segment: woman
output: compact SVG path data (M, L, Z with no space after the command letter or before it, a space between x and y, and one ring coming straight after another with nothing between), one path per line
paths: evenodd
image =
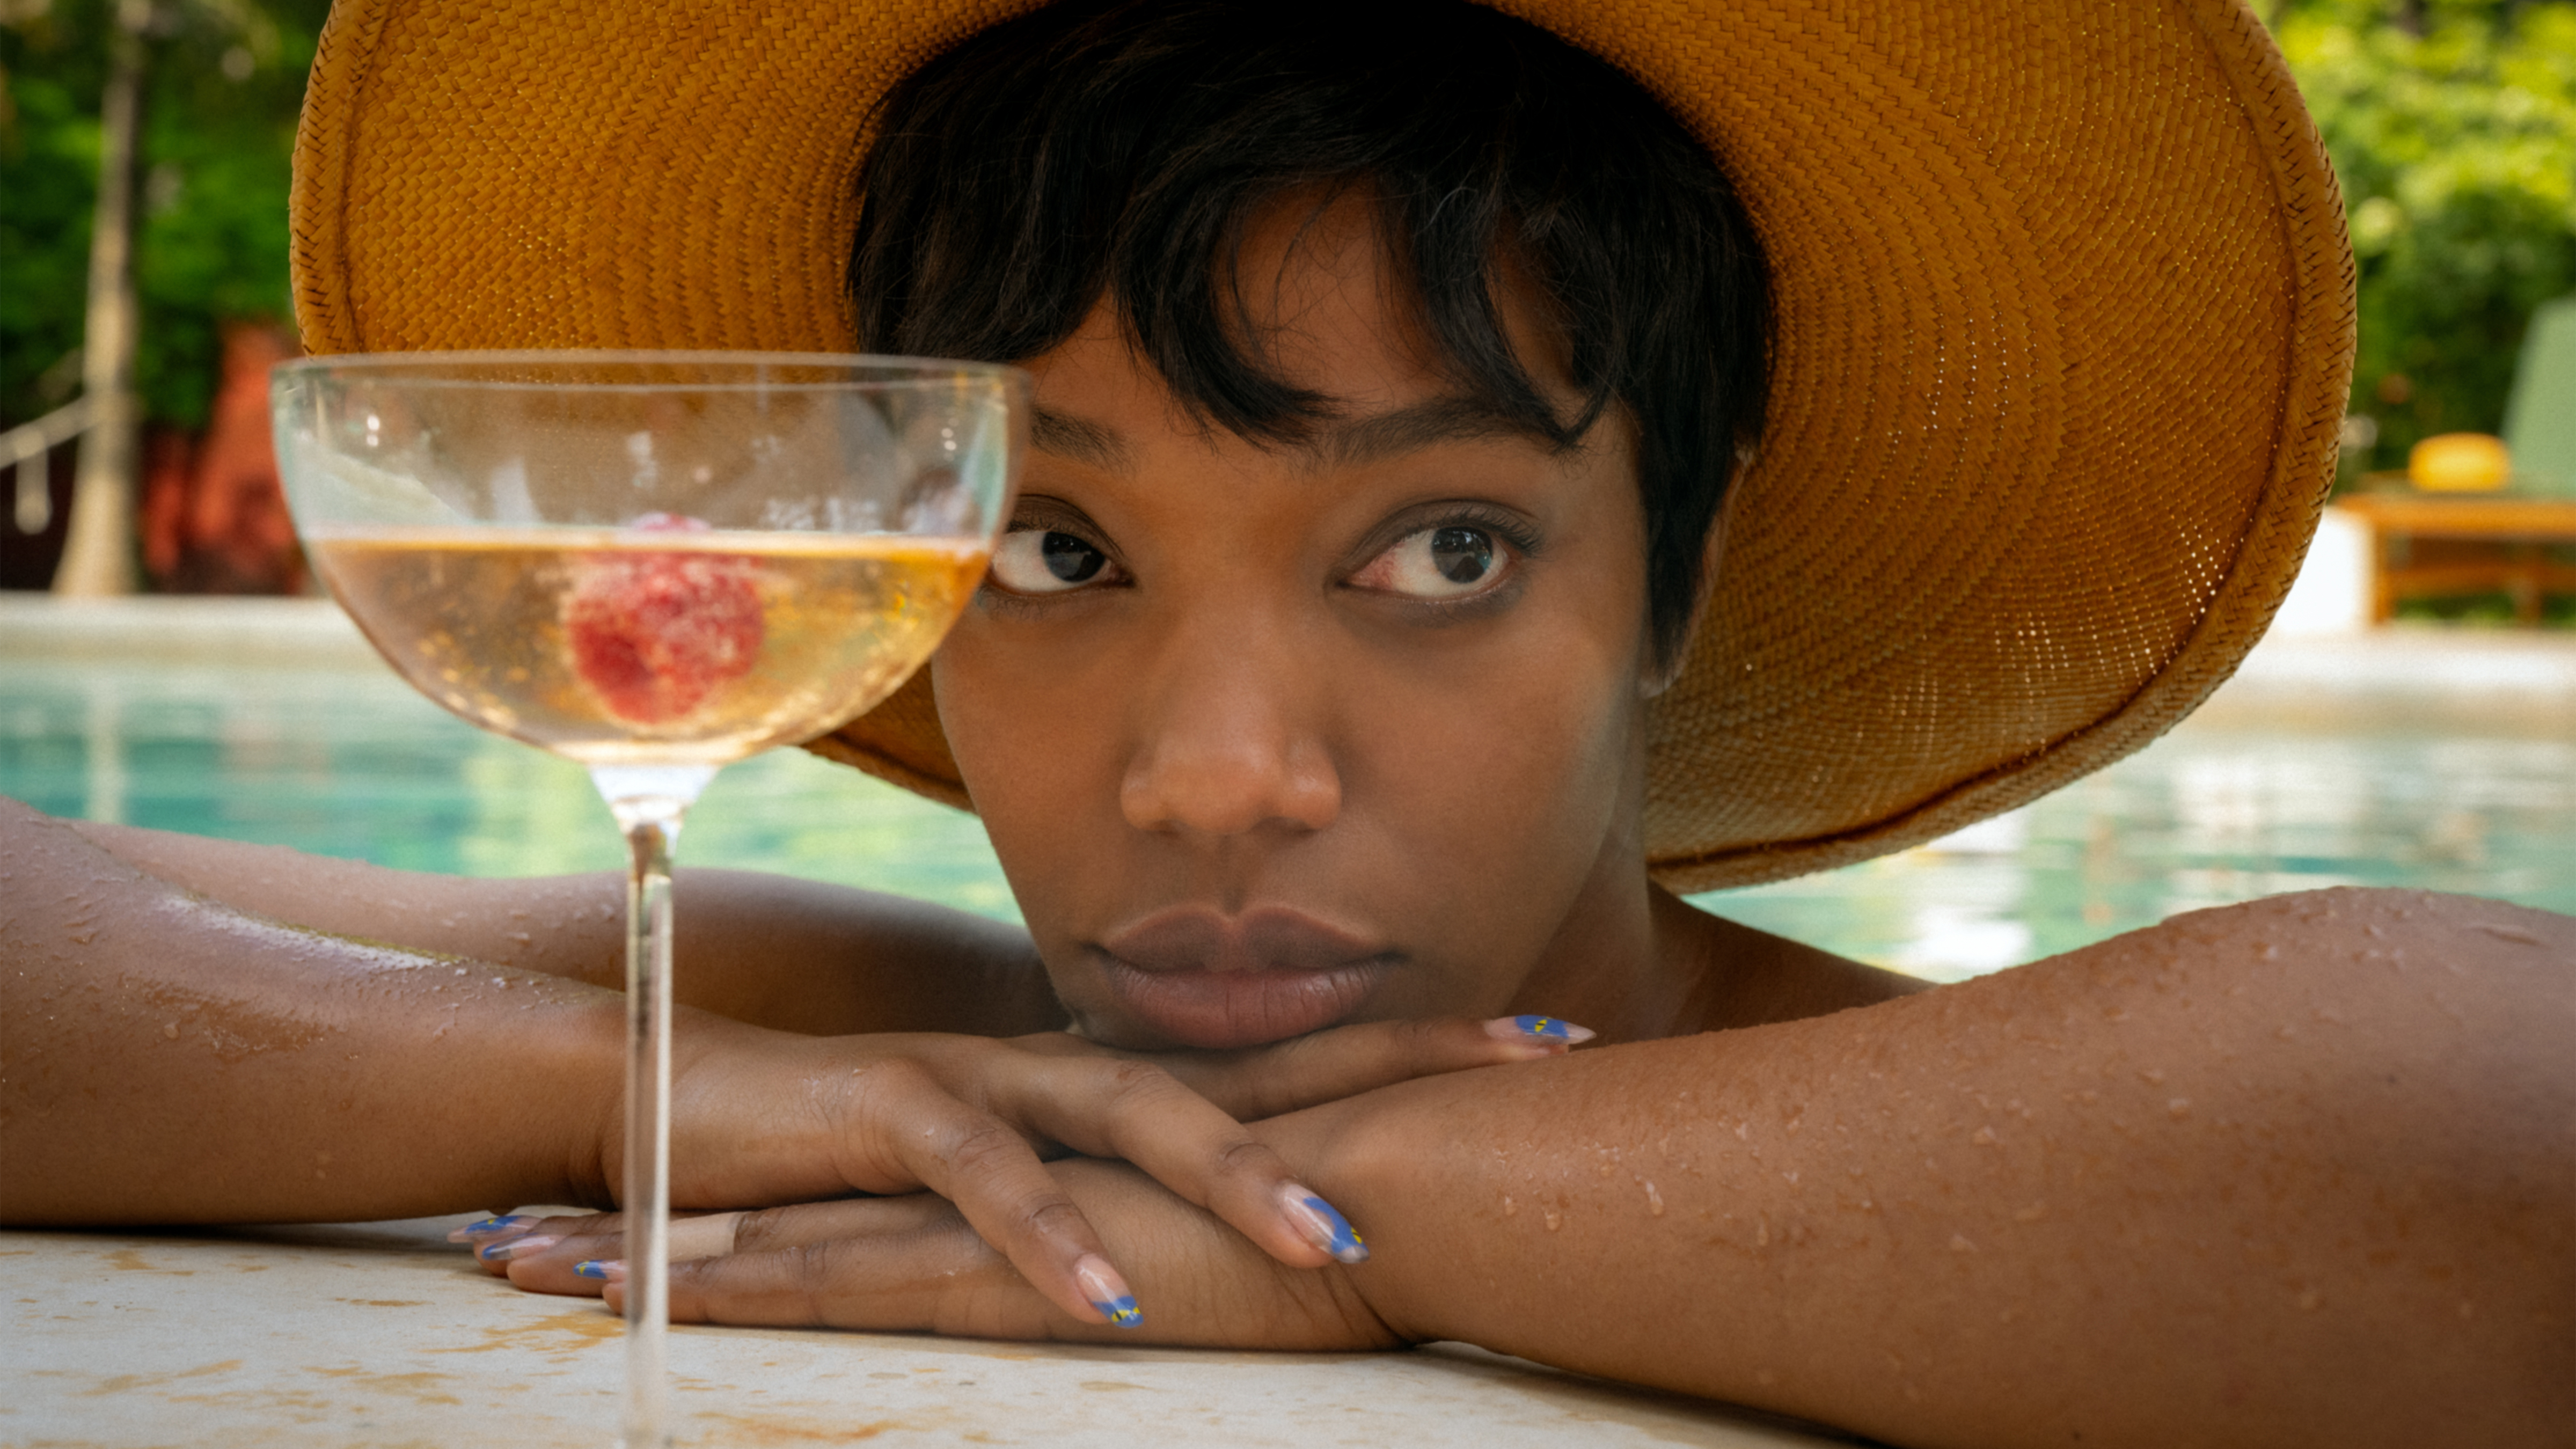
M2569 922L2481 901L2342 892L2208 912L1984 981L1933 991L1694 912L1663 887L1767 878L1895 847L2007 806L2145 741L2225 675L2287 580L2326 467L2350 321L2327 180L2266 48L2240 12L1994 17L1890 4L1867 15L1531 7L1551 31L1628 65L1654 94L1536 28L1463 6L1269 14L1256 5L1061 8L988 30L967 14L799 18L795 44L637 25L571 34L505 9L511 44L387 7L337 16L306 127L299 227L307 332L322 349L479 342L831 343L1018 361L1038 376L1037 450L988 586L917 689L819 748L980 812L1031 926L1027 939L889 903L736 878L691 880L689 971L720 1014L869 1035L810 1043L702 1017L684 1034L680 1197L716 1209L924 1185L934 1192L700 1218L674 1308L699 1318L1311 1349L1456 1337L1562 1365L1808 1415L1907 1443L2563 1441L2568 1417ZM176 1142L166 1074L122 1114L81 1094L155 1075L151 1015L278 1000L292 949L159 883L321 929L606 980L606 884L441 883L262 872L249 852L93 829L111 860L29 849L47 895L122 891L81 961L29 929L12 954L87 1003L109 1073L38 1042L53 1100L10 1124L64 1165L53 1214L112 1211L102 1123L225 1171L246 1148L193 1103L201 1146ZM278 1171L357 1172L365 1211L600 1191L612 1089L596 990L303 938L307 990L344 993L312 1039L364 1038L360 1067L276 1066L279 1097L357 1103L379 1135L326 1150L328 1111L248 1150ZM615 154L525 228L481 146L510 65L665 104L648 118L574 103L509 128L529 154ZM613 1223L492 1223L479 1250L525 1287L615 1291ZM903 75L868 161L845 315L831 146ZM383 1182L443 1117L488 1128L399 1203ZM1553 1053L1537 1014L1584 1021L1605 1045L1496 1072L1437 1070ZM583 278L510 260L582 217ZM2178 415L2160 442L2105 414L2145 391ZM884 1032L1032 1032L1070 1018L1078 1034L1017 1047ZM1101 1049L1179 1064L1216 1107ZM236 1101L245 1064L197 1078L203 1102ZM127 953L121 994L98 989L100 947ZM1087 1154L1038 1166L1025 1138Z

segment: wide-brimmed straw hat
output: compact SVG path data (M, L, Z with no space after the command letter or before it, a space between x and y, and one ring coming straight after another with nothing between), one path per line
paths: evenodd
M1686 666L1653 711L1646 845L1657 878L1683 890L1752 883L1850 862L1929 838L2027 801L2146 744L2211 693L2261 633L2297 569L2329 484L2352 352L2352 274L2336 187L2323 149L2271 40L2237 0L1495 0L1496 5L1626 69L1710 147L1741 193L1772 263L1777 328L1763 447L1731 502L1711 599ZM845 351L857 345L844 277L871 108L911 68L1033 0L341 0L327 24L301 121L292 207L297 316L312 351L610 346ZM967 804L921 679L813 749L937 798Z

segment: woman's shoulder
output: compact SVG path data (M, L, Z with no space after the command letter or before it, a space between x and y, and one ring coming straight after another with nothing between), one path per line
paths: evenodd
M2357 993L2377 991L2381 984L2415 980L2419 972L2451 977L2528 976L2535 982L2576 980L2576 917L2482 897L2400 888L2341 887L2281 895L2187 912L2034 965L2063 962L2076 974L2121 978L2191 972L2214 979L2309 974Z
M1963 985L1984 1009L2011 1012L2022 998L2108 990L2146 980L2191 981L2224 991L2255 977L2312 977L2319 988L2357 999L2381 995L2417 971L2455 978L2477 994L2533 992L2576 1005L2576 917L2485 898L2408 889L2337 887L2201 909ZM1705 964L1684 1030L1714 1030L1794 1020L1873 1005L1932 989L1932 984L1701 912L1696 931Z
M676 876L679 966L674 983L679 1003L757 1025L819 1036L881 1031L939 1031L1004 1036L1061 1028L1063 1019L1026 933L1008 924L900 897L760 872L685 867ZM323 933L417 952L554 975L616 990L624 981L625 883L619 873L511 879L480 879L410 871L262 845L131 827L54 821L13 802L0 802L0 847L22 836L28 849L72 849L70 836L203 901Z

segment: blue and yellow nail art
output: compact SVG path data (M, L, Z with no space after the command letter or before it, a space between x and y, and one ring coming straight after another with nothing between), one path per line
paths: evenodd
M1112 1300L1092 1300L1092 1306L1103 1314L1114 1327L1133 1328L1141 1326L1142 1314L1133 1295L1123 1295Z
M534 1216L517 1214L488 1216L451 1231L447 1236L449 1241L459 1243L475 1242L483 1239L526 1232L542 1220Z
M1370 1254L1364 1239L1333 1206L1319 1196L1308 1194L1299 1199L1299 1204L1309 1212L1323 1230L1323 1240L1316 1244L1344 1264L1354 1264L1366 1261Z
M1560 1019L1535 1015L1521 1015L1515 1018L1515 1024L1522 1033L1536 1040L1557 1041L1566 1041L1571 1039L1570 1024Z
M576 1277L595 1280L608 1280L612 1275L612 1270L620 1265L614 1260L585 1260L574 1265L573 1272Z

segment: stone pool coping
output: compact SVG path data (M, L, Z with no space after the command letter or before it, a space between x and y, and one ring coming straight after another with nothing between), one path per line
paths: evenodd
M9 1352L0 1358L0 1444L239 1449L387 1449L415 1445L608 1446L623 1369L619 1322L592 1300L524 1295L483 1274L442 1238L462 1217L374 1224L139 1232L0 1232L0 1290L13 1305ZM1787 1449L1858 1442L1691 1398L1627 1388L1452 1344L1386 1354L1273 1354L990 1342L903 1335L680 1326L669 1349L677 1437L694 1448L812 1444L1242 1445L1305 1449L1328 1444L1459 1446L1502 1449L1684 1444L1720 1449Z

